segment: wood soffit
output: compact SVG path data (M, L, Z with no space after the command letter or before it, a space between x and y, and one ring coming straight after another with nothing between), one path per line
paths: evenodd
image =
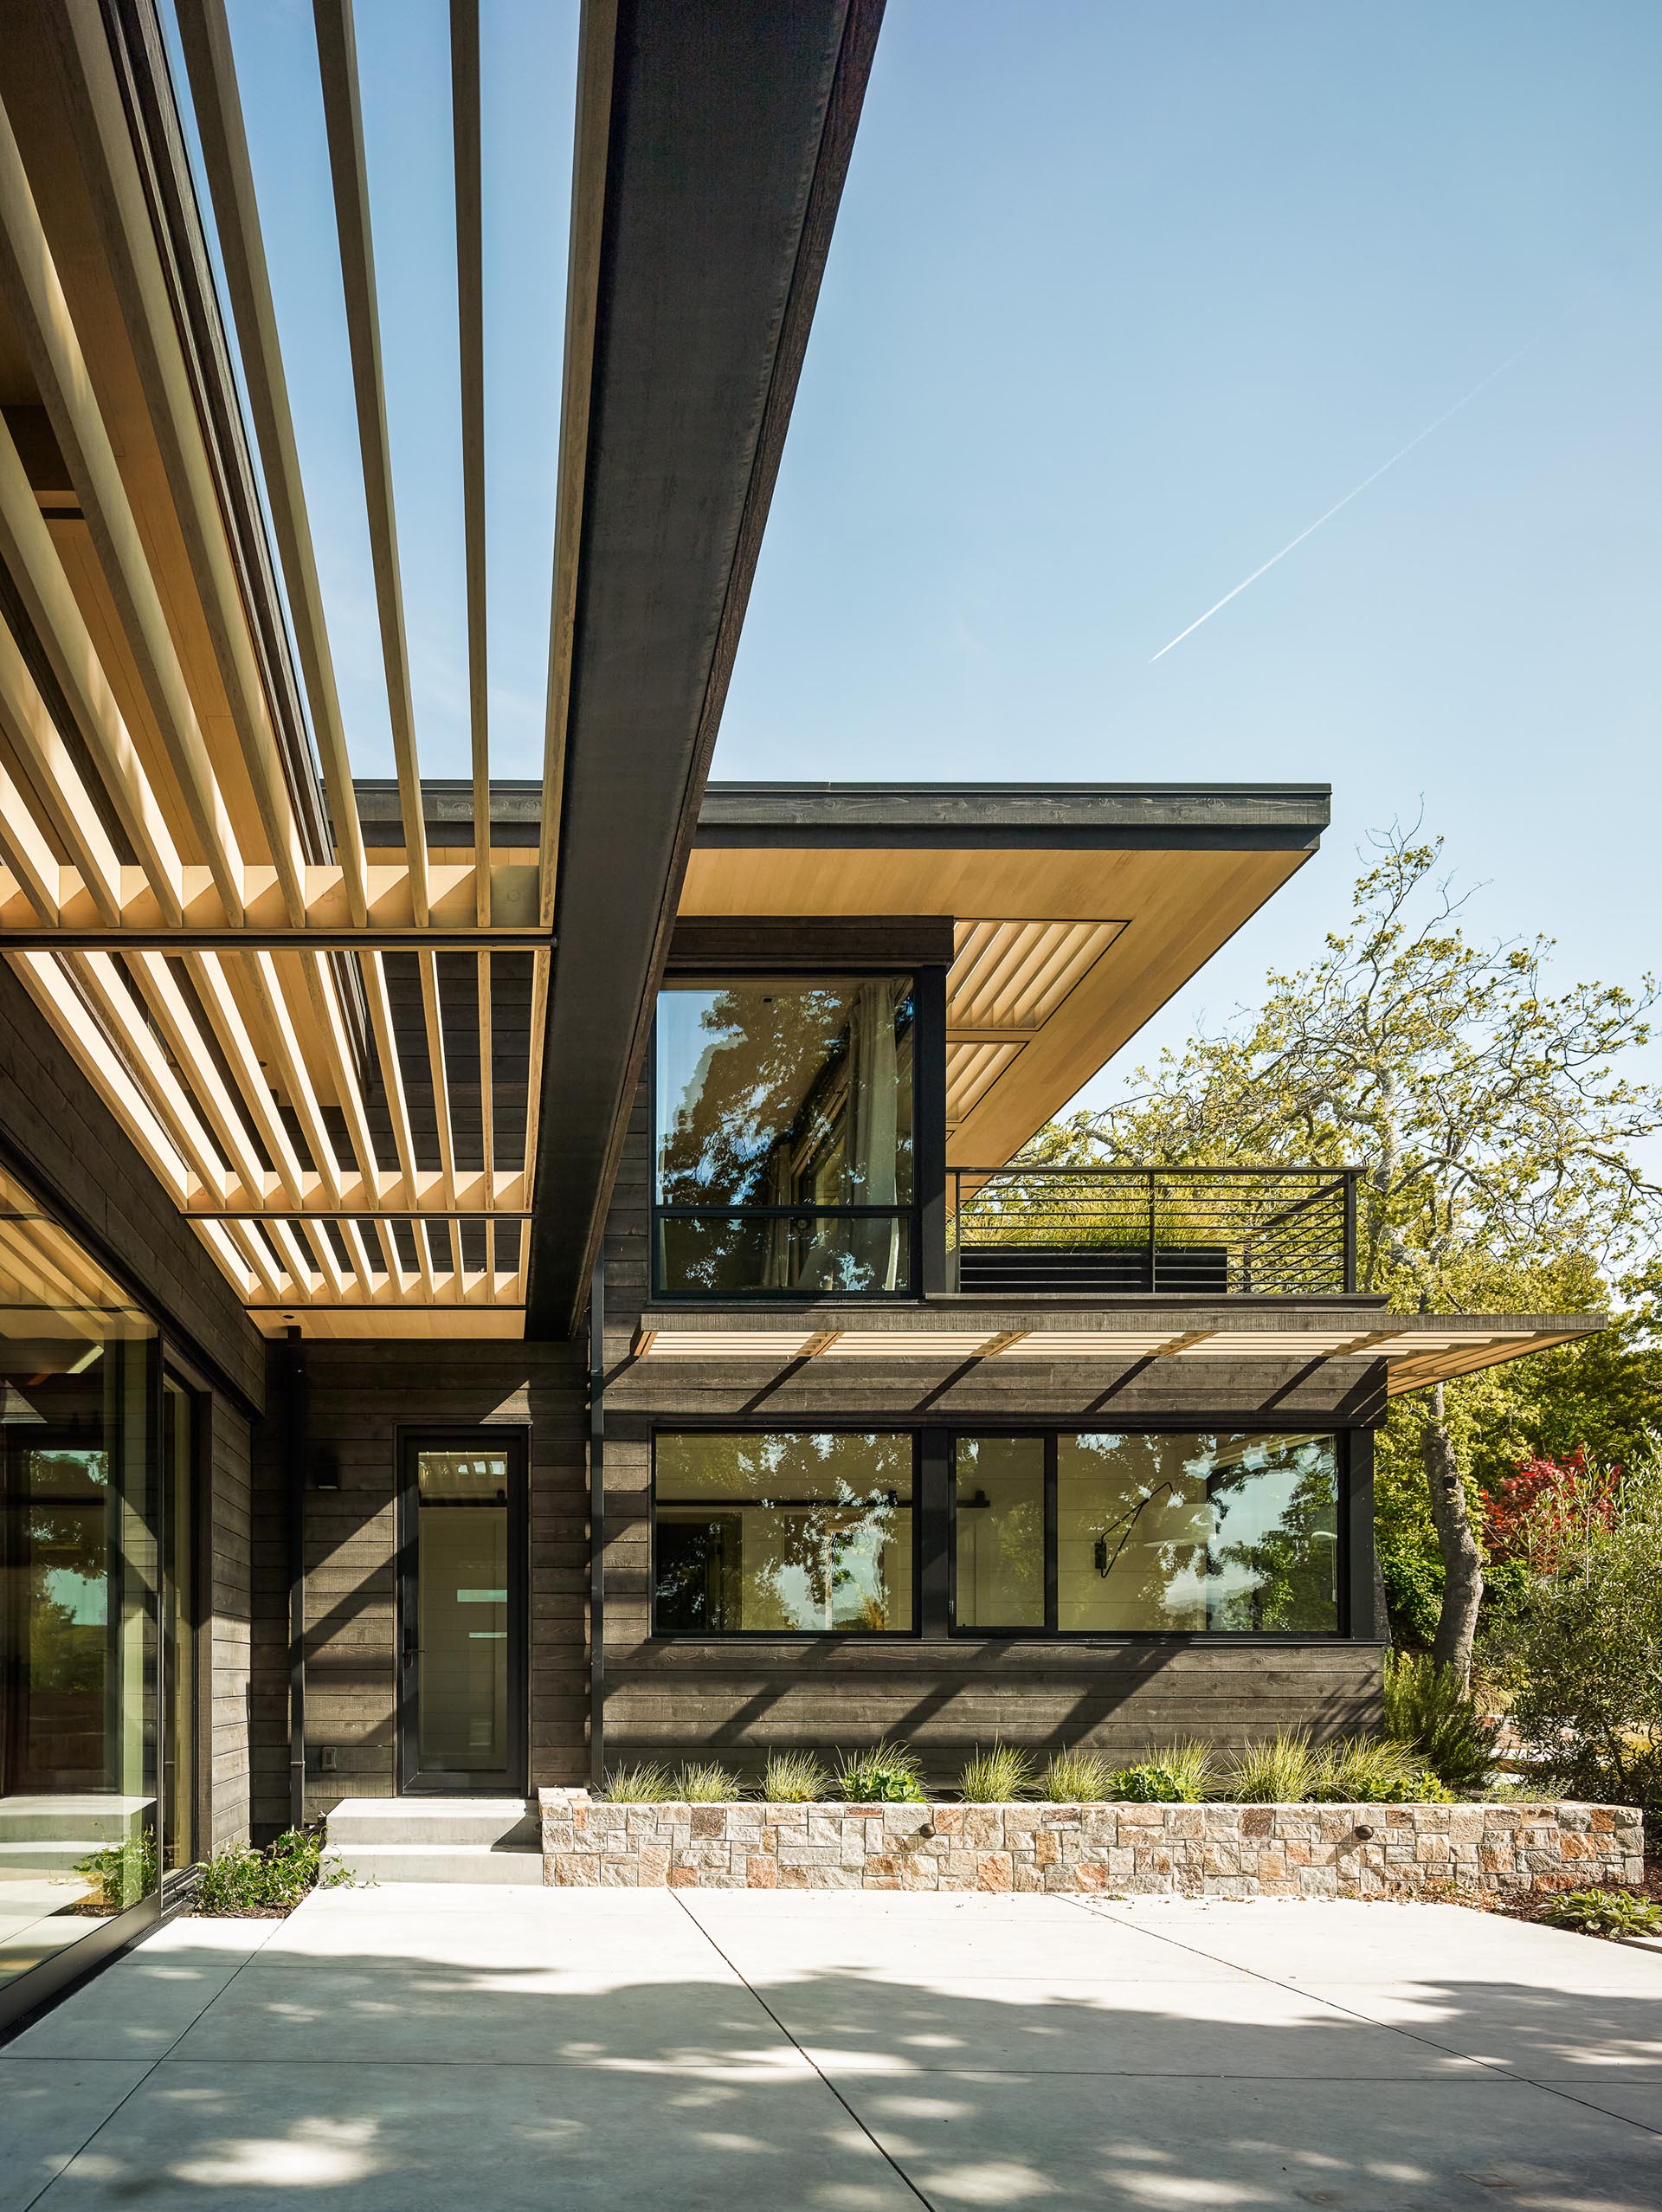
M821 1307L786 1313L748 1308L711 1312L666 1308L647 1311L627 1342L629 1360L776 1369L803 1361L960 1364L1088 1363L1119 1369L1155 1359L1216 1364L1249 1361L1295 1370L1337 1359L1383 1364L1391 1396L1572 1341L1607 1326L1605 1315L1384 1316L1375 1302L1354 1308L1293 1306L1247 1315L1234 1306L1210 1309L1148 1307L1040 1312L1033 1300L1015 1313L945 1299L927 1307L872 1312Z

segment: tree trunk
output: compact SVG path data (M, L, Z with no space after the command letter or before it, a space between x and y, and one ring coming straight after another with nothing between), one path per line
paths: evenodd
M1433 1516L1445 1571L1445 1591L1433 1652L1437 1663L1452 1667L1463 1690L1469 1689L1472 1650L1484 1584L1479 1550L1471 1523L1465 1489L1445 1418L1443 1387L1434 1386L1431 1410L1422 1434L1422 1452Z

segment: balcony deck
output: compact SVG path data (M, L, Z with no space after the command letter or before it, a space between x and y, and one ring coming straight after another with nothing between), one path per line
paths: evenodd
M1297 1298L1353 1295L1356 1288L1355 1169L1018 1166L950 1170L948 1194L949 1286L963 1293L998 1299L1055 1293L1092 1298L1162 1293L1202 1299L1242 1295Z

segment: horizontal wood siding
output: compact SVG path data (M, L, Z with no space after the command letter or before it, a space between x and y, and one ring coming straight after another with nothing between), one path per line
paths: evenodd
M209 1783L207 1796L205 1848L210 1852L249 1839L251 1815L252 1624L252 1428L246 1418L222 1399L209 1399L203 1412L210 1424L208 1588L209 1609L203 1636Z
M562 1344L386 1342L306 1345L308 1485L306 1506L306 1712L307 1817L318 1818L343 1797L396 1794L396 1563L398 1432L507 1424L529 1429L529 1788L583 1781L588 1773L586 1375L582 1348ZM264 1470L256 1542L265 1630L255 1704L264 1720L259 1811L265 1828L287 1822L288 1804L287 1560L282 1508L283 1399L274 1360L270 1420L261 1438ZM315 1486L320 1465L339 1483L337 1490ZM319 1754L332 1746L336 1770L324 1773Z
M1377 1723L1383 1656L1376 1644L1332 1641L1270 1645L1003 1638L686 1641L654 1639L650 1622L650 1436L688 1421L805 1426L819 1422L956 1425L1031 1422L1090 1428L1171 1425L1369 1428L1383 1416L1383 1370L1377 1361L815 1360L783 1366L713 1359L634 1360L630 1345L648 1298L650 1126L644 1085L632 1119L607 1232L605 1728L608 1764L715 1752L742 1773L755 1773L775 1746L829 1751L892 1736L917 1747L935 1779L950 1780L966 1748L996 1738L1039 1749L1079 1743L1126 1755L1184 1734L1230 1744L1286 1726L1306 1726L1324 1738Z

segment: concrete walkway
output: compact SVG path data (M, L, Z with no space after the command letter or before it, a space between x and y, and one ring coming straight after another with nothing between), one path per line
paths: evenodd
M287 1922L177 1921L0 2053L0 2212L104 2212L138 2205L293 2210L302 2202L370 2212L661 2208L661 2212L916 2212L916 2207L1350 2208L1355 2212L1448 2212L1501 2203L1529 2212L1652 2211L1662 2201L1662 1957L1446 1906L1081 1902L1053 1897L566 1891L394 1886L316 1896Z

